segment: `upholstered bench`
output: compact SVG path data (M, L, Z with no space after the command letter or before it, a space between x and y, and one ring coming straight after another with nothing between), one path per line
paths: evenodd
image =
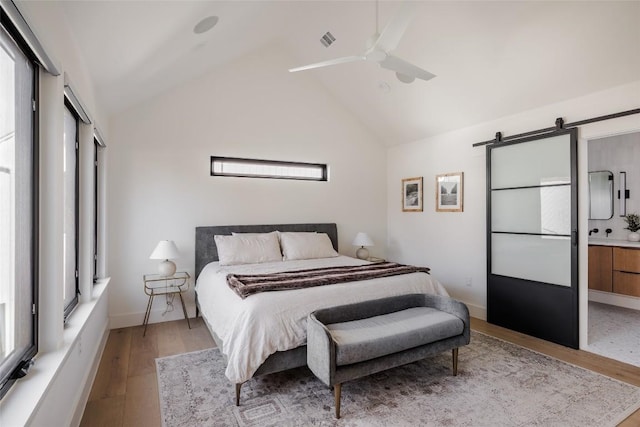
M312 372L323 382L334 389L336 418L340 418L341 383L412 362L452 349L453 374L457 375L458 348L470 342L469 312L465 304L448 297L423 294L410 294L323 309L311 313L308 318L307 335L307 363Z

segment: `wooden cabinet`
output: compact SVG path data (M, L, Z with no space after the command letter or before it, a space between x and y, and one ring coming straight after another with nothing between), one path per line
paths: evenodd
M613 247L613 292L616 293L638 297L640 297L640 249Z
M612 279L612 247L608 246L589 246L588 259L588 287L590 289L608 292L613 292Z
M640 249L627 248L619 247L613 247L613 270L626 272L633 273L640 273Z
M613 271L613 292L615 293L638 297L640 297L640 274L633 273L629 273L617 271Z
M640 249L623 247L601 246L589 246L588 279L588 285L589 289L608 292L637 297L640 297Z

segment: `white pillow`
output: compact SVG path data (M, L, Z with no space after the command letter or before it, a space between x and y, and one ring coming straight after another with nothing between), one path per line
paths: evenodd
M330 238L326 233L304 232L280 232L280 242L284 260L293 260L336 257L340 255L333 248Z
M232 235L235 236L239 235L240 236L261 236L267 234L272 234L276 236L279 243L279 231L271 231L273 232L263 233L256 233L246 232L248 233L240 232L232 232Z
M276 233L262 233L254 235L215 235L214 238L217 248L219 261L220 265L231 265L269 262L282 260L278 238Z

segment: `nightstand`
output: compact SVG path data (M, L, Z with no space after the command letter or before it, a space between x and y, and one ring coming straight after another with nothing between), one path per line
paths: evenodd
M153 302L154 297L164 295L167 297L178 295L181 302L184 315L190 330L191 328L182 293L186 292L189 288L190 275L186 272L177 272L171 276L164 276L157 274L148 274L143 276L144 286L144 291L149 297L149 299L143 323L144 329L143 336L146 335L146 331Z
M374 257L370 257L366 259L368 260L367 261L374 263L377 263L386 262L386 260L381 258Z

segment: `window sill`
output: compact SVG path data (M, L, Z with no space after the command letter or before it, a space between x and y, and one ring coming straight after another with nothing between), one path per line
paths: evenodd
M48 393L65 363L76 348L79 353L85 352L97 352L102 347L83 349L81 335L99 303L109 295L106 291L109 281L109 277L98 281L93 287L91 301L79 304L69 318L63 333L63 343L60 349L54 351L38 353L35 358L35 363L28 375L16 382L0 402L0 426L21 426L29 424L41 406L45 401ZM69 405L78 405L73 401L74 395L71 391L68 399ZM105 318L105 335L108 331L108 323ZM76 408L69 408L69 412L72 416ZM85 384L80 384L80 389L84 388Z

